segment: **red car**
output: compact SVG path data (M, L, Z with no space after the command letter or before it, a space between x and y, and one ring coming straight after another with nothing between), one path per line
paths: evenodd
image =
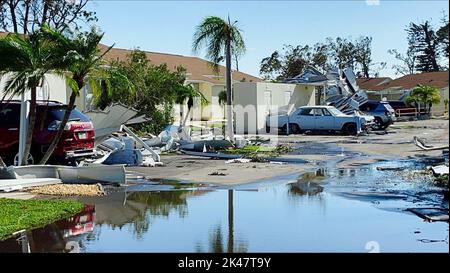
M52 162L68 164L73 163L94 154L94 140L95 132L92 123L88 117L75 108L72 111L64 132L50 160ZM63 118L67 105L54 101L37 101L36 120L31 148L31 157L28 162L37 164L48 148L56 134L60 123ZM18 154L20 119L20 110L21 106L20 101L4 101L0 103L0 155L7 165L11 165L17 162L18 158Z

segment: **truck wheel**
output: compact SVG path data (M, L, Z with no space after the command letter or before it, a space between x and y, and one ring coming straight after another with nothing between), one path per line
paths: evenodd
M356 135L357 133L357 127L355 123L348 123L343 126L343 132L347 134L348 135Z

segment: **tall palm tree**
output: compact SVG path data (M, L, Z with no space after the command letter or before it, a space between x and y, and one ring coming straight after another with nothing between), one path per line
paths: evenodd
M227 102L227 95L226 91L222 90L224 91L219 92L218 97L218 102L220 106L221 104L223 111L223 119L225 119L225 106ZM225 138L225 123L226 122L222 121L222 131Z
M190 85L181 86L175 93L175 103L179 104L179 105L184 107L184 104L187 103L187 106L188 110L183 120L182 111L180 111L180 126L184 127L187 122L189 115L194 103L194 98L199 98L200 100L201 105L205 105L209 103L208 101L201 92L196 90L193 86L189 84Z
M122 79L129 92L133 92L133 88L132 84L128 82L127 78L123 75L112 69L106 68L106 63L103 59L104 55L111 50L112 46L102 52L99 48L99 44L104 34L99 32L93 27L88 33L76 33L66 32L62 34L51 28L44 28L43 33L46 38L57 44L60 58L66 62L65 70L61 73L68 73L71 77L66 77L66 81L72 91L69 100L64 116L59 126L57 133L39 164L45 164L52 155L60 140L75 104L76 97L80 95L80 90L85 87L86 83L90 86L94 93L100 93L99 88L100 81L106 84L108 90L110 79L114 78L118 78Z
M25 143L25 148L21 164L26 165L29 159L31 149L32 139L36 118L36 94L37 88L41 86L45 80L45 75L52 70L63 68L65 64L62 60L58 59L54 50L54 44L44 38L40 30L32 33L26 36L13 33L8 34L5 38L0 39L0 55L3 59L0 63L0 76L5 77L7 80L4 85L5 97L9 95L11 96L20 95L30 89L30 106L28 120L28 125Z
M237 26L237 21L231 23L230 18L226 21L219 17L214 16L210 16L203 19L203 20L196 28L193 39L193 48L194 52L198 52L201 48L206 47L206 56L214 65L216 70L218 70L218 64L222 61L224 54L226 61L226 79L227 101L227 133L231 141L234 141L232 98L231 65L231 59L233 55L240 56L245 52L245 44L240 30Z

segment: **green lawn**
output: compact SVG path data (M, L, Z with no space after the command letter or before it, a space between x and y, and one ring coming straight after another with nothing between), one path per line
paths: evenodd
M0 198L0 241L12 236L13 233L21 230L41 227L63 218L71 216L81 211L85 204L77 201L63 200L21 200Z

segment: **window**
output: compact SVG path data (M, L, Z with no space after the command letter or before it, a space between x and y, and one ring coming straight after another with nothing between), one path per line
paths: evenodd
M301 109L299 113L299 115L309 116L313 116L313 112L312 110L314 109L310 108L303 108L305 109Z
M323 112L321 108L317 108L313 110L315 111L314 112L315 116L323 116Z
M18 127L20 123L20 105L10 105L6 107L0 106L0 124L6 128L9 128Z
M331 116L331 113L326 109L322 109L324 117L325 116Z
M337 116L343 114L342 112L335 108L330 108L328 109L331 114L335 116Z

